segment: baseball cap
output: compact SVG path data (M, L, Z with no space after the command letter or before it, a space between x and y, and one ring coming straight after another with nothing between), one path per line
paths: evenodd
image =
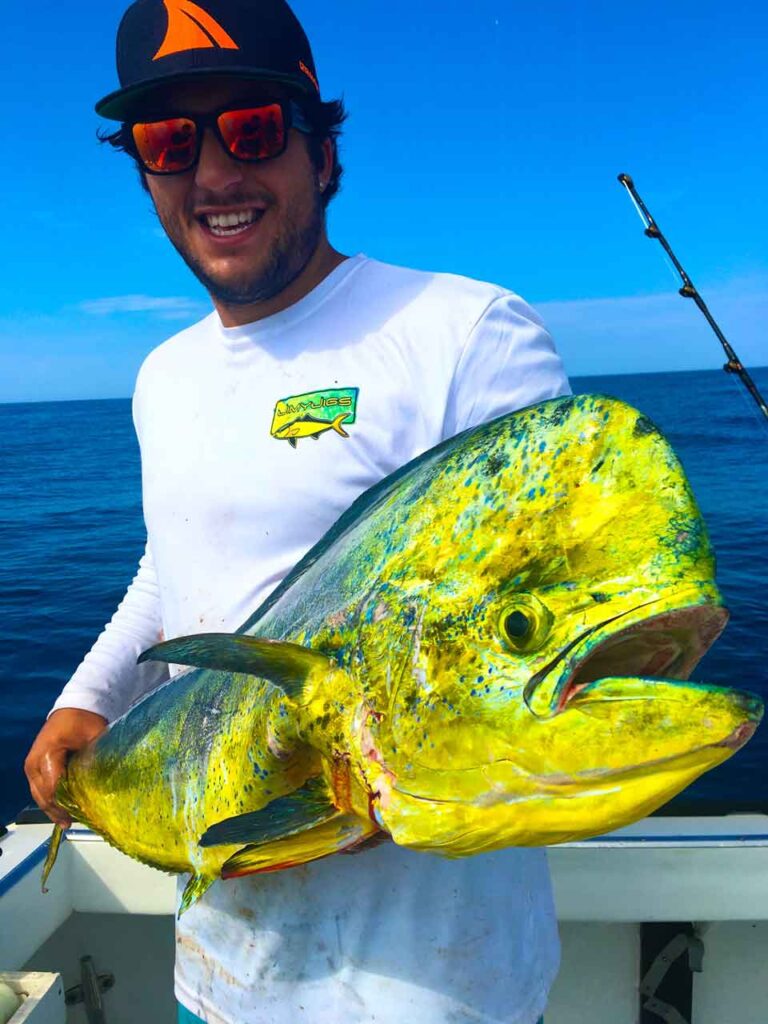
M179 80L215 75L278 82L308 96L319 97L319 85L309 42L297 18L285 0L136 0L123 15L117 34L117 69L121 88L108 94L96 104L96 112L106 118L125 121L140 111L148 96L161 85Z

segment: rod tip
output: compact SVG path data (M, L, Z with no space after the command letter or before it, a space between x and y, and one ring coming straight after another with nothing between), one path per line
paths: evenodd
M625 173L620 173L618 176L618 181L623 185L633 187L633 182L631 176Z

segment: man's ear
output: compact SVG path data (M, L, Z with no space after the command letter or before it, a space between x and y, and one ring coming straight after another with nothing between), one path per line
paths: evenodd
M327 186L333 170L334 154L334 143L330 138L326 138L321 145L321 149L323 157L323 164L318 173L321 191L324 191Z

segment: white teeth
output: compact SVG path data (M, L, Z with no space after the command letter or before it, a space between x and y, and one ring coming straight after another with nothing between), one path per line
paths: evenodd
M205 215L205 220L209 228L216 233L233 233L231 229L241 229L242 227L251 223L261 215L262 211L253 209L248 209L235 212L218 214L209 213Z

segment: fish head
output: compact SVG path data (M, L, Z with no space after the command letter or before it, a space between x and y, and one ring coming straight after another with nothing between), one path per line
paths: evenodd
M539 845L597 835L643 817L743 745L755 730L763 710L758 698L730 688L687 681L691 672L728 620L714 578L714 557L705 526L681 466L668 442L644 415L616 400L589 395L553 401L502 419L465 437L421 496L428 527L411 553L411 578L400 572L399 585L410 593L396 670L390 666L386 700L364 722L362 750L377 817L399 843L455 855L512 845Z

